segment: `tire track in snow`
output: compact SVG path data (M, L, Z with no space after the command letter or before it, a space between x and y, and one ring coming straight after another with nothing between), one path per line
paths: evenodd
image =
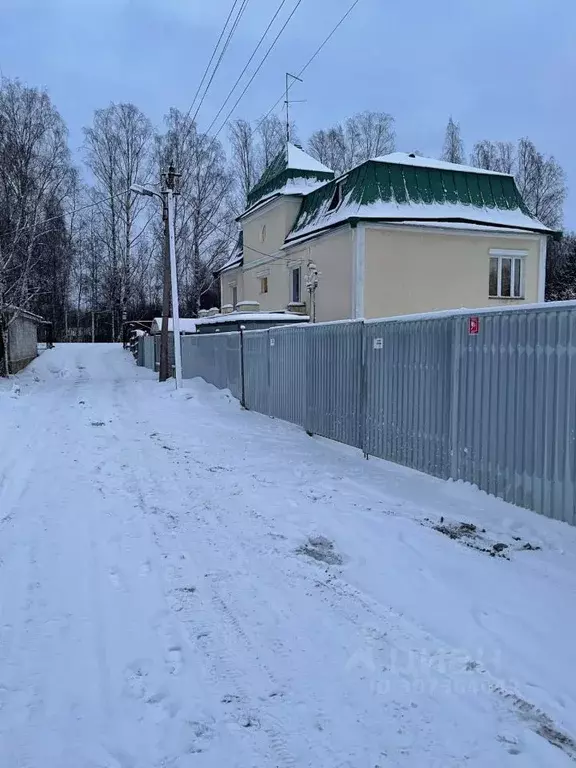
M297 764L294 754L295 745L289 746L295 735L289 735L279 718L270 713L270 702L265 709L248 691L247 683L254 689L257 680L263 696L278 705L289 706L277 693L286 687L280 683L262 657L262 646L253 642L243 628L241 619L237 616L220 588L218 579L204 577L197 594L201 599L207 590L207 599L196 600L194 611L186 611L180 606L176 612L181 621L187 612L185 625L192 643L200 644L205 655L209 660L215 683L221 691L221 669L226 670L224 677L233 683L232 692L224 690L223 697L228 695L230 705L242 703L242 710L235 713L240 722L258 722L276 756L276 764L290 768ZM221 532L214 538L214 526L208 515L200 514L200 510L211 511L211 505L204 505L198 500L191 509L186 507L179 515L175 510L162 509L161 499L170 497L164 488L153 485L141 496L154 497L157 514L151 516L153 526L160 516L164 520L165 530L155 530L159 546L164 546L164 554L169 556L170 552L163 543L165 535L172 539L182 530L178 521L181 516L185 519L187 512L193 516L198 528L205 531L208 537L202 553L202 562L213 562L214 567L209 567L208 572L225 573L231 563L222 558L222 552L231 552ZM182 467L175 467L173 454L156 445L155 449L160 464L170 466L162 474L164 482L182 483ZM332 751L328 740L319 732L314 743L307 742L306 754L317 755L315 764L320 765ZM171 563L175 569L172 579L182 590L191 581L183 576L180 564ZM228 644L217 640L226 636L235 638L233 655ZM192 498L195 494L194 473L185 484L190 488ZM226 632L214 631L214 627L227 628ZM196 546L203 544L202 537L197 537ZM261 602L262 611L270 607ZM199 611L206 617L199 620ZM249 624L249 619L244 615L243 620ZM242 660L241 670L238 663L240 656ZM299 742L303 734L299 731Z
M255 733L259 731L254 725L264 722L265 718L256 713L258 708L246 693L237 686L240 693L225 697L233 686L229 684L222 689L222 678L236 682L241 676L231 657L225 653L214 654L214 634L220 636L221 632L208 631L207 627L222 627L221 615L212 617L205 623L206 629L191 630L182 615L182 605L175 604L175 581L178 571L177 565L172 565L174 570L170 578L172 588L165 588L166 606L186 635L191 651L202 650L202 665L209 670L213 688L222 691L221 698L229 698L228 704L235 710L233 720L242 736L241 742L246 742L244 734L249 731ZM153 482L136 467L128 463L123 465L123 486L135 500L138 508L151 527L160 555L158 567L162 571L161 561L171 558L175 541L174 535L177 529L176 516L171 512L163 513L161 502L164 488ZM276 755L274 764L292 768L294 761L288 758L288 750L282 748L284 741L273 728L261 728L268 737L272 748ZM125 409L121 395L121 387L117 386L114 391L115 405L120 421L125 421ZM113 439L118 451L126 452L126 440L121 447L117 439ZM262 748L252 741L248 751L256 749L256 753L262 753ZM157 631L166 637L166 629L158 625ZM164 530L158 529L159 519L163 519ZM165 547L167 535L172 546ZM196 616L194 626L201 627ZM206 664L207 659L212 659L212 666ZM235 706L241 702L246 702L244 707ZM129 450L128 454L137 455L137 452ZM256 670L251 670L250 676L255 676ZM211 638L202 645L199 641ZM260 758L257 764L264 764ZM170 641L171 648L176 644Z

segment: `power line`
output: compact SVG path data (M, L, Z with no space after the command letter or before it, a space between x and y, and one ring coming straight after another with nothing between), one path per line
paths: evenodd
M207 84L201 99L196 109L192 121L193 124L196 119L200 109L205 99L209 89L219 68L225 54L229 46L230 42L247 7L249 0L242 0L242 5L241 5L223 46L218 59Z
M200 214L201 218L215 229L216 229L225 235L229 243L236 244L237 240L237 237L230 236L228 232L223 227L216 223L208 217ZM273 254L266 253L243 243L243 247L270 260L277 261L286 261L292 258L289 256L277 256ZM260 267L260 263L251 266L243 267L243 272L249 271L252 269ZM194 207L192 203L185 197L181 195L181 199L186 203L192 207Z
M304 66L296 75L300 78L323 49L361 0L355 0L316 50ZM276 108L286 97L284 92L281 96L259 122L255 129L257 130ZM289 86L288 91L291 86Z
M200 92L219 47L231 17L237 5L240 0L234 0L234 1L229 13L213 51L210 59L205 69L195 94L191 105L186 115L186 119L190 116Z
M227 123L230 117L242 99L258 73L266 61L278 40L284 31L303 0L297 0L297 2L287 19L267 50L262 60L253 74L242 92L220 127L213 137L213 141L217 138ZM356 0L357 3L360 0Z
M212 122L206 131L208 134L218 119L246 71L257 53L270 29L287 1L288 0L282 0L282 1L277 9L261 37L247 62L227 96Z
M61 219L65 216L69 215L73 215L81 211L101 205L103 203L108 202L124 195L128 192L130 192L130 189L126 189L116 194L86 205L75 208L72 210L63 211L59 214L48 218L37 224L27 225L11 231L6 232L2 232L2 236L16 234L22 231L29 229L39 228L53 220ZM43 232L40 234L47 234L47 232Z

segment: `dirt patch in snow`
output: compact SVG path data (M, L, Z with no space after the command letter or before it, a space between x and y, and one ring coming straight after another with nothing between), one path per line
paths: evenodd
M334 543L325 537L321 536L308 537L307 542L296 549L297 554L305 555L317 561L332 565L340 565L344 562L342 556L335 550Z
M512 537L512 543L497 541L488 536L485 528L480 528L471 522L445 520L444 516L435 521L427 517L422 520L422 525L429 527L453 540L457 540L463 545L485 553L492 557L497 557L510 560L510 555L513 551L528 550L536 551L541 549L540 546L522 541L521 537Z
M505 700L507 704L512 706L518 715L536 734L545 739L552 745L562 750L572 760L576 762L576 740L559 729L551 718L532 704L517 695L496 687L495 692Z

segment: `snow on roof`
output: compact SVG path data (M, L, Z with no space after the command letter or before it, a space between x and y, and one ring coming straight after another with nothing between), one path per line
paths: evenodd
M332 169L329 168L305 152L299 147L295 146L294 144L288 143L287 146L287 168L299 170L333 173Z
M328 181L302 177L289 179L283 186L267 195L264 196L238 216L236 220L240 221L246 217L265 207L267 203L271 202L280 196L305 196L328 182Z
M393 163L403 165L408 165L445 170L468 172L480 173L492 175L506 176L510 175L504 173L466 165L453 163L426 157L419 156L412 153L396 152L374 158L375 162Z
M435 226L450 222L445 220L454 220L464 223L483 224L505 228L515 228L546 233L552 231L518 209L511 210L488 208L480 208L460 203L427 204L423 203L404 203L400 204L390 201L379 201L363 205L346 200L337 211L325 217L325 227L334 225L352 218L383 220L392 220L397 223L426 225L433 222ZM286 239L286 245L322 228L322 219L315 217L310 225L298 229Z
M197 320L190 318L180 318L180 333L195 333ZM162 326L162 317L158 318L155 318L151 328L151 334L160 333ZM168 317L168 331L173 332L173 319Z
M241 264L243 260L243 254L242 252L236 253L230 257L230 259L221 267L215 271L215 274L224 272L228 270Z
M34 321L40 324L48 323L44 319L44 318L38 315L20 307L12 305L6 304L0 304L0 312L12 313L17 316L21 316Z
M286 321L290 322L294 321L305 322L309 320L308 316L295 313L281 312L233 312L231 313L202 318L195 320L196 325L202 325L256 321L268 322L275 321L279 322Z

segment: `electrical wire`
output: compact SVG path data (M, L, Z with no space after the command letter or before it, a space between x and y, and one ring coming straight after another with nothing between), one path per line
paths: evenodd
M258 254L271 261L277 262L282 261L288 261L292 259L292 256L281 256L264 252L243 243L243 248ZM235 245L237 242L237 237L231 236L229 234L223 227L217 224L208 217L200 214L201 218L215 229L218 230L225 235L228 242ZM245 272L261 267L262 263L258 262L252 266L243 267L243 272ZM180 195L180 197L184 202L193 207L192 203L184 196Z
M361 0L355 0L352 4L326 37L307 62L301 70L297 73L297 77L301 77L337 31ZM282 95L269 110L260 120L256 127L256 131L277 107L286 97L285 92ZM288 92L293 84L288 86Z
M6 232L2 232L2 236L17 234L22 231L29 229L39 228L53 220L61 219L65 216L69 215L73 215L81 211L101 205L103 203L111 201L124 195L132 190L128 189L120 192L112 196L107 197L92 203L67 211L63 211L59 214L48 218L36 224L24 226L14 230ZM47 234L45 231L40 234Z
M230 117L242 99L258 73L268 58L271 52L292 18L301 4L303 0L297 0L297 2L293 9L269 47L260 63L251 77L237 100L213 138L214 142L227 123Z
M194 123L196 119L210 87L218 70L232 38L244 13L249 2L249 0L242 0L242 4L233 23L215 66L199 103L192 119L192 123Z
M221 114L236 88L250 65L265 39L268 33L287 1L288 0L282 0L273 16L257 44L243 69L232 88L230 90L223 103L206 132L209 133Z
M190 116L205 80L207 76L213 61L216 55L221 42L233 13L240 0L234 0L234 1L216 44L213 50L209 61L205 69L195 94L191 105L186 115L186 120Z

